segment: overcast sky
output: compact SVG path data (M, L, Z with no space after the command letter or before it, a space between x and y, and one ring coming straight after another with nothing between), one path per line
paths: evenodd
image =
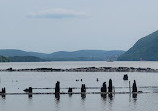
M158 30L158 0L0 0L0 49L21 49L27 51L31 51L51 53L51 52L64 50L65 51L71 51L87 49L112 50L127 50L139 39L157 30Z

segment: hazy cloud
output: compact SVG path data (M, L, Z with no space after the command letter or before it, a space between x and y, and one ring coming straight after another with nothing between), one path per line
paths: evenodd
M28 17L29 15L29 17L38 18L48 18L55 19L68 18L85 17L88 15L86 13L82 12L78 12L73 10L59 9L51 9L42 11L34 12L29 13Z

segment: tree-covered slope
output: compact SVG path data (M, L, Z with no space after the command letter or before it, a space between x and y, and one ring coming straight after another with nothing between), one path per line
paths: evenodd
M21 50L13 49L0 49L0 55L7 57L20 56L30 56L41 57L39 58L45 57L46 54L42 53L34 52L29 52Z
M140 39L135 43L133 47L128 50L128 51L121 55L118 59L120 61L137 61L141 60L150 61L158 61L158 31L155 32L147 36Z
M9 59L3 56L0 56L0 62L9 62Z
M45 60L38 57L30 56L16 56L12 57L8 57L10 62L41 62L45 61Z
M54 52L50 54L34 52L30 52L14 49L0 49L0 55L2 55L11 59L11 61L17 61L15 62L25 61L27 57L29 61L34 59L35 61L35 58L30 58L30 56L38 57L39 58L49 61L95 61L112 60L116 60L118 56L119 56L123 53L125 52L121 50L103 51L105 50L81 50L69 52L67 51L62 51ZM37 58L36 60L38 60Z

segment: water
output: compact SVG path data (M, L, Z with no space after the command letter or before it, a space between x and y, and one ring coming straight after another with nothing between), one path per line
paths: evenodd
M138 90L145 92L151 92L149 93L138 94L136 99L131 97L133 96L129 94L117 94L113 95L113 99L108 97L104 98L99 94L87 94L85 98L81 98L80 94L71 96L67 95L60 95L60 100L56 99L54 95L35 95L34 94L32 98L28 98L28 95L8 95L4 98L0 97L0 111L45 111L104 111L150 111L148 110L155 111L158 109L158 93L152 93L154 92L158 92L158 88L141 88L147 86L158 86L158 73L150 73L128 72L129 80L132 84L135 79L137 83ZM57 80L61 82L60 86L63 88L68 87L81 87L81 84L86 84L87 87L100 87L105 80L107 83L110 78L113 80L113 85L116 87L115 90L117 92L124 92L129 91L128 86L128 81L123 81L123 75L127 73L121 72L0 72L0 88L5 87L8 93L23 92L24 89L29 87L40 88L54 88ZM37 68L41 67L60 68L66 68L87 67L91 67L93 66L98 67L102 67L106 66L115 67L123 66L130 67L139 67L146 68L148 67L158 69L158 62L54 62L44 63L0 63L0 69L3 69L11 67L14 68ZM37 89L32 92L54 92L54 89L45 90L41 89ZM96 92L100 91L100 89L90 89L86 91L91 93L91 91ZM81 89L74 89L73 92L79 92ZM61 92L67 92L67 89L61 89ZM83 81L76 82L76 79L83 79ZM96 78L98 78L99 82L96 81ZM116 88L121 86L123 88Z

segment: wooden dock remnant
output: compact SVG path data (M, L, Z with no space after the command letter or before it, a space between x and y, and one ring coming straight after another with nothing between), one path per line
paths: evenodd
M111 93L112 93L113 88L112 85L112 81L113 80L109 79L109 83L108 92Z
M6 94L6 90L5 87L1 89L3 90L0 92L0 93L3 99L4 97L5 99Z
M85 93L86 92L86 88L85 84L82 84L81 89L81 93Z
M137 91L138 93L137 88L136 82L135 79L132 87L132 94L133 92L132 96L133 98L137 98Z
M28 97L31 98L32 98L32 91L33 93L32 87L29 87L28 90Z
M128 75L126 73L123 77L123 80L128 80Z
M55 93L60 93L60 82L58 80L55 86Z
M60 98L60 82L58 80L55 86L55 97L58 101Z
M72 93L72 88L69 88L68 91L68 93L71 97Z
M135 79L132 87L132 92L137 92L137 87Z
M108 92L107 91L107 89L106 82L104 82L101 88L101 92L104 93Z

